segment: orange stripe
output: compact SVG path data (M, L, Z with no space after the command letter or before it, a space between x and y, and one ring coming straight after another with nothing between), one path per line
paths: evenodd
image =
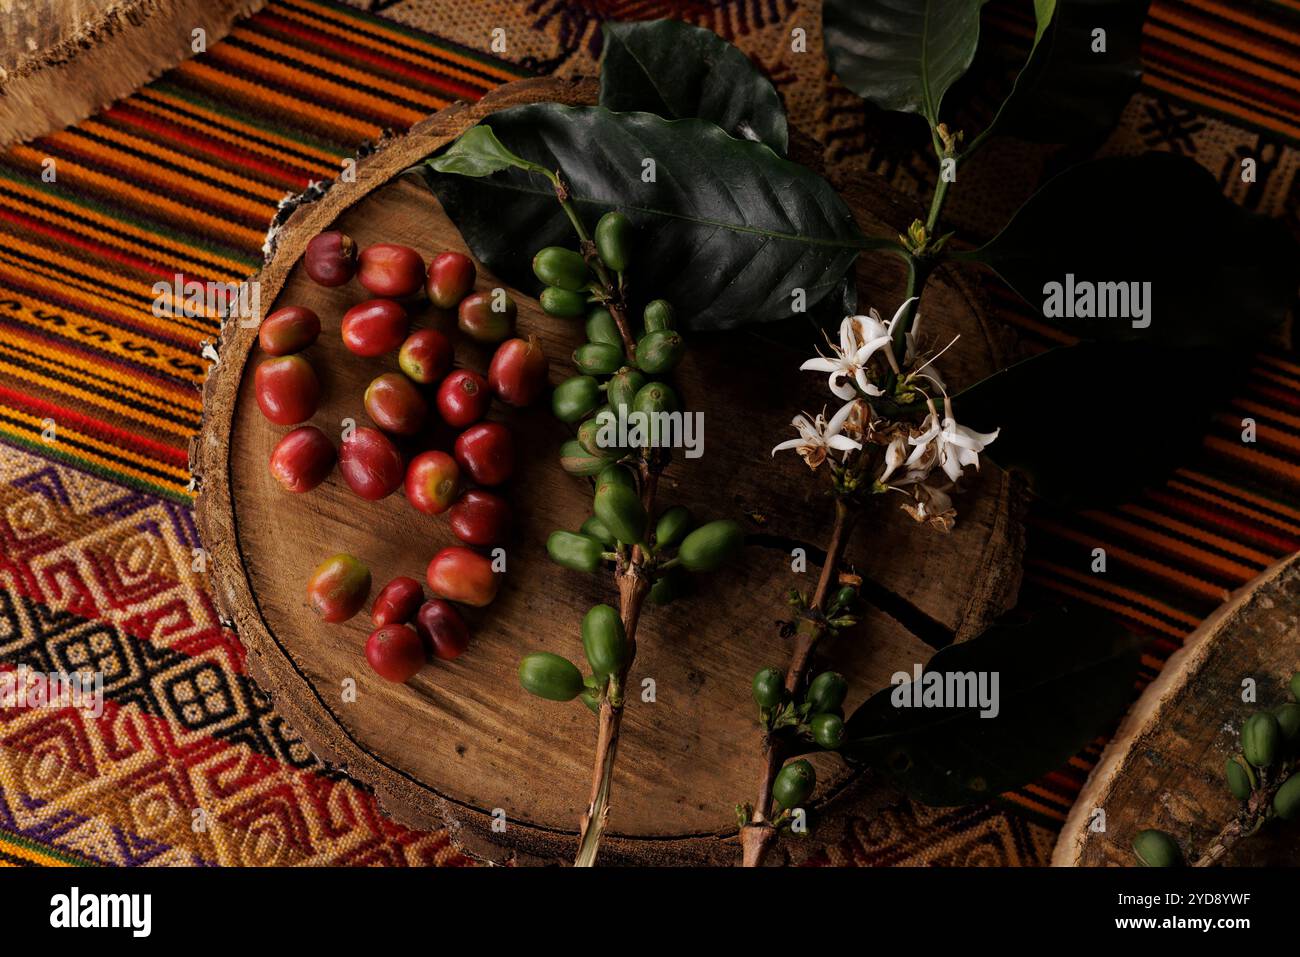
M497 76L503 82L520 79L525 73L513 72L491 60L481 60L460 54L454 50L441 47L430 48L428 57L422 57L383 41L357 29L355 21L329 8L314 8L310 16L285 5L277 5L272 9L276 15L303 23L321 31L331 33L353 43L370 47L392 57L403 59L424 69L432 70L431 63L444 67L448 64L457 64ZM460 71L446 70L461 79L478 84L484 83L483 77ZM335 23L343 23L343 28L335 27Z
M1062 594L1077 598L1089 604L1112 611L1123 617L1142 623L1153 630L1162 632L1181 641L1186 638L1187 632L1179 630L1165 622L1128 605L1105 598L1090 591L1079 589L1048 577L1030 574L1028 579Z
M0 180L0 192L8 191L38 202L42 201L72 215L116 228L118 232L148 239L167 248L163 251L130 241L119 234L97 229L86 223L73 223L54 216L51 211L40 206L15 202L14 206L33 218L55 224L106 244L130 251L151 262L160 262L163 254L173 257L167 264L175 263L179 271L239 282L247 277L250 268L246 264L227 258L215 250L200 249L177 242L163 233L143 230L126 220L113 219L102 215L92 208L71 203L54 194L35 189L15 181ZM212 261L229 265L229 271L223 272L213 270ZM190 258L197 254L207 257L208 262Z
M300 72L233 46L219 45L210 50L210 55L216 60L235 68L249 71L251 76L267 76L275 80L283 80L285 86L332 92L333 100L355 105L381 117L390 117L397 123L412 124L424 116L423 112L391 102L373 95L319 76L306 76Z
M1262 353L1254 357L1257 360L1275 366L1290 374L1300 381L1300 365L1285 360L1281 357L1270 353Z
M408 84L399 84L386 79L368 70L358 70L341 61L315 55L304 48L287 45L264 34L249 30L245 27L235 27L229 34L250 44L321 70L325 74L353 80L358 83L390 93L397 97L423 104L432 112L449 102L447 97L434 95ZM375 98L377 102L393 105L379 98ZM367 96L372 94L360 94L354 91L354 95ZM319 79L313 76L309 80Z
M1193 628L1200 624L1201 618L1136 590L1114 582L1101 574L1086 573L1053 562L1035 559L1032 563L1038 567L1052 570L1055 574L1079 582L1082 586L1101 590L1148 609L1165 617L1175 619Z
M1213 435L1205 437L1205 446L1211 450L1219 452L1257 468L1282 475L1294 483L1300 483L1300 467L1274 456L1245 447L1240 442L1225 440Z
M1230 42L1236 49L1253 54L1257 59L1249 59L1168 29L1159 26L1156 18L1149 18L1143 34L1161 39L1174 46L1202 55L1211 61L1235 67L1242 74L1261 78L1289 89L1296 85L1293 77L1264 65L1268 62L1286 62L1278 60L1278 52L1275 46L1253 42L1247 38L1233 35ZM1161 8L1158 19L1183 27L1193 34L1206 35L1207 23L1185 16L1175 7Z
M1250 508L1225 496L1214 495L1205 490L1188 483L1179 482L1175 479L1169 482L1169 488L1183 491L1191 495L1288 532L1300 534L1300 524L1290 524L1275 516L1262 511ZM1222 491L1228 491L1258 503L1268 503L1267 499L1255 496L1243 489L1239 489L1213 479L1189 471L1185 474ZM1294 514L1294 510L1286 510Z
M1300 436L1296 436L1289 432L1271 426L1262 421L1256 420L1255 429L1257 439L1266 439L1270 444L1274 444L1293 451L1300 451ZM1215 416L1215 420L1228 427L1239 434L1244 427L1240 418L1228 413L1223 413ZM1281 413L1272 413L1280 417Z
M182 110L199 115L213 125L204 125L191 117L170 111L139 94L134 95L128 102L132 107L154 113L174 123L189 126L208 136L217 136L250 151L273 157L281 156L273 146L255 141L254 137L282 144L288 149L318 159L320 171L337 170L343 156L314 147L310 144L278 135L272 130L241 122L234 118L206 108L199 104L170 94L157 88L147 88L148 96L164 101L176 110ZM290 162L300 165L306 164L306 160L295 156ZM241 136L239 131L245 131L249 135Z
M166 143L158 143L137 137L93 119L88 119L75 129L92 131L129 149L134 149L146 154L160 152L173 162L195 172L245 191L261 194L271 203L278 203L284 194L283 189L256 179L229 172L235 166L219 167L198 159L194 156L177 150ZM189 179L130 155L123 155L134 165L138 164L146 174L155 170L161 175L167 176L169 182L176 178L183 183L188 183ZM95 143L95 149L103 149L103 145ZM261 209L256 203L252 208Z
M376 139L381 132L380 127L322 107L308 101L278 93L256 83L214 68L198 60L190 59L184 61L176 68L178 72L194 80L211 86L227 94L236 93L246 99L265 104L290 115L307 116L349 141L366 141Z
M1047 520L1039 519L1035 524L1039 527L1067 540L1090 547L1104 547L1109 558L1117 558L1131 567L1145 571L1157 577L1177 584L1188 590L1218 601L1224 600L1228 594L1228 589L1192 575L1179 571L1163 563L1148 559L1130 550L1094 535L1087 535L1081 532Z
M1266 566L1273 563L1273 557L1203 528L1198 528L1178 519L1137 504L1129 504L1121 507L1123 511L1170 529L1187 537L1198 539L1204 543L1236 555L1240 558Z
M206 212L190 204L176 201L125 182L119 177L103 174L72 160L62 159L57 165L66 182L89 184L118 201L131 200L138 206L164 213L180 221L190 221L196 225L201 225L238 243L254 248L260 248L265 233L233 223L226 219ZM45 155L28 146L19 144L10 148L9 157L25 160L38 169Z
M1218 17L1247 27L1259 33L1277 38L1290 45L1296 45L1297 34L1281 25L1252 17L1235 8L1202 0L1183 0L1192 6L1213 14Z
M1300 127L1254 111L1237 101L1230 101L1190 87L1166 80L1148 71L1144 75L1144 82L1157 90L1210 106L1228 115L1238 121L1248 121L1254 125L1287 135L1293 138L1300 138ZM1170 72L1180 73L1172 69Z

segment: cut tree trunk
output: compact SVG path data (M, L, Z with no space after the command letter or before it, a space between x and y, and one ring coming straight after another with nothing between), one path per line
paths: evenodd
M581 575L548 562L543 543L552 529L576 529L590 513L590 484L560 470L556 450L571 433L543 406L520 413L493 410L518 436L520 468L508 491L518 516L504 585L494 605L473 614L474 642L464 657L428 666L405 686L383 682L368 669L362 652L370 621L365 613L343 625L323 625L307 609L304 586L312 567L331 554L348 551L370 564L377 588L399 573L420 579L433 552L455 542L444 518L419 515L397 494L374 504L356 498L337 475L305 496L284 494L267 473L268 454L284 432L260 417L252 392L256 331L228 321L205 392L205 423L190 452L199 487L198 515L220 606L249 650L252 673L319 756L371 786L394 817L419 826L453 825L460 843L485 856L570 860L588 789L596 722L580 703L556 704L530 697L517 685L516 664L528 650L548 650L582 661L579 622L588 607L616 595L608 576ZM673 462L660 482L660 503L685 503L698 517L740 519L752 542L735 566L702 579L697 595L663 608L647 607L640 629L602 862L735 862L739 857L734 806L752 798L760 767L757 718L749 693L755 670L787 660L790 643L778 633L789 587L812 588L833 512L823 482L791 454L773 461L770 448L786 437L795 411L818 411L828 399L824 377L797 371L817 345L811 325L690 336L690 353L678 376L687 405L705 413L704 457ZM959 526L949 537L913 523L889 496L861 520L848 550L849 564L870 580L866 620L827 650L826 658L851 681L850 708L949 641L972 636L1014 601L1020 579L1022 493L1007 475L989 468L959 501ZM270 255L259 277L263 313L285 304L310 305L323 318L323 336L307 353L324 381L325 397L312 422L336 437L347 417L365 424L361 393L374 375L397 368L393 356L362 360L345 351L337 334L341 312L366 296L355 283L329 290L312 284L298 262L307 242L325 228L341 228L362 246L380 240L410 244L426 256L445 249L466 251L460 236L418 178L399 175L494 110L525 102L593 103L594 81L545 79L513 83L472 106L451 106L360 161L354 178L298 204L269 238ZM962 339L945 357L944 374L958 388L998 369L1004 360L968 287L941 275L924 294L926 329L942 344L960 331ZM521 334L536 333L550 358L552 384L572 374L569 356L582 337L582 323L545 317L532 298L516 292ZM873 179L840 186L866 232L891 235L916 213ZM832 756L816 756L824 798L849 811L882 800L881 791L854 780ZM863 301L893 311L905 279L894 258L864 257L857 274ZM458 363L483 370L490 353L458 340ZM815 166L816 144L796 136L796 157ZM834 837L829 827L792 849L798 855ZM792 550L807 548L807 571L792 573ZM494 288L500 281L481 271L478 288ZM439 323L425 308L416 324Z
M1278 563L1241 589L1195 631L1132 708L1087 781L1065 824L1052 857L1053 866L1133 865L1132 840L1140 830L1162 828L1176 838L1189 862L1197 859L1239 808L1225 784L1224 761L1240 751L1240 727L1249 714L1292 700L1286 685L1300 666L1300 557L1298 553ZM1271 822L1255 835L1237 845L1220 863L1231 865L1295 865L1297 842L1294 824ZM1252 685L1258 698L1251 703L1242 699Z

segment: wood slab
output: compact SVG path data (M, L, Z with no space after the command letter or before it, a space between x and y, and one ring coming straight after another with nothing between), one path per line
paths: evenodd
M376 588L400 573L420 578L435 550L455 541L442 518L419 515L397 494L377 504L360 501L336 475L301 498L281 492L267 472L268 455L284 431L261 418L252 396L256 330L227 322L205 393L205 423L191 451L199 488L198 517L221 607L249 649L252 673L319 756L375 788L383 805L402 821L425 827L450 823L469 850L494 858L511 855L569 860L588 788L595 719L579 703L553 704L530 697L517 686L516 663L529 650L546 649L581 661L579 619L592 604L613 599L610 580L560 569L547 560L543 545L550 530L576 529L589 513L590 485L561 471L555 453L570 432L545 409L492 414L512 424L521 443L521 467L508 492L519 514L504 587L493 606L473 615L476 636L469 652L454 662L430 665L405 686L382 682L365 665L366 614L342 625L323 625L306 608L304 585L313 565L340 550L358 555L372 567ZM684 503L698 515L742 520L754 543L735 567L709 577L697 596L643 616L632 688L654 679L654 702L631 701L624 720L604 862L731 862L738 857L734 805L751 798L759 768L757 722L748 687L757 668L789 658L779 627L790 586L813 587L830 520L831 504L796 456L770 457L796 409L819 410L827 398L824 376L797 372L815 345L807 322L795 329L690 336L691 353L677 376L687 405L705 412L705 455L671 464L660 485L660 504ZM872 582L868 596L878 605L829 655L853 686L849 708L946 642L972 635L1013 602L1020 582L1020 486L991 468L959 503L959 526L950 537L916 525L889 499L859 526L848 557ZM396 368L395 356L363 361L343 350L337 330L342 312L366 295L355 283L331 291L312 284L297 262L308 240L325 228L342 228L361 245L381 240L410 244L424 254L466 247L424 184L399 174L494 110L525 102L594 103L595 81L544 79L512 83L479 103L447 108L364 159L355 178L298 205L273 234L260 280L263 313L290 302L313 307L325 329L309 353L327 393L313 422L335 437L346 417L365 423L361 394L371 377ZM927 290L922 309L929 335L963 338L945 357L944 373L958 389L1004 363L968 288L940 278ZM568 357L581 338L581 323L545 317L532 299L517 292L520 330L539 335L550 359L553 385L572 373ZM872 179L844 185L844 194L866 231L898 231L916 212ZM903 274L891 257L870 257L858 269L863 301L891 311L901 298ZM843 794L850 780L837 761L817 757L826 795ZM483 370L489 353L458 340L458 363ZM791 549L811 542L807 574L791 574ZM799 159L813 164L816 144L797 137ZM347 681L356 682L355 704L341 697ZM505 815L505 831L492 829L495 809ZM501 284L481 271L479 289ZM431 441L448 448L450 434L435 433ZM425 311L417 324L445 322Z
M1239 733L1243 719L1258 709L1271 709L1291 699L1286 688L1291 675L1300 669L1300 557L1299 553L1281 561L1242 588L1193 633L1132 708L1087 781L1063 828L1051 860L1054 866L1133 866L1132 840L1141 829L1158 828L1175 835L1189 862L1200 855L1218 832L1237 812L1238 802L1229 793L1223 778L1224 760L1240 751ZM1222 863L1236 866L1295 865L1299 844L1294 827L1273 823L1232 849ZM1255 681L1257 702L1241 700L1246 679ZM1105 811L1105 832L1092 830L1097 808Z

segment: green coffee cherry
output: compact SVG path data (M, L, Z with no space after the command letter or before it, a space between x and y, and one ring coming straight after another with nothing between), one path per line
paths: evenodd
M597 475L609 465L609 457L593 455L588 451L576 440L568 440L562 444L560 452L560 465L568 474L584 477Z
M647 304L643 312L643 323L646 333L671 329L674 325L674 309L670 303L662 299L656 299Z
M1242 751L1247 760L1254 766L1261 768L1273 764L1277 757L1280 745L1281 731L1278 721L1271 713L1257 712L1249 717L1243 725L1241 733Z
M614 548L615 540L612 534L596 516L592 515L581 526L581 533L609 548Z
M1300 774L1293 773L1279 788L1274 796L1273 808L1278 817L1284 820L1289 820L1300 816Z
M641 387L636 393L632 403L632 407L634 411L653 416L661 412L673 412L678 411L680 407L675 393L672 388L665 383L653 381Z
M782 701L785 693L783 673L772 666L758 671L753 678L752 687L753 698L760 708L773 708Z
M829 750L837 750L843 742L845 733L844 721L838 715L829 713L815 714L810 722L813 738L820 747Z
M832 607L837 606L841 608L850 608L856 603L858 596L858 590L852 586L842 586L836 593L831 603Z
M596 515L615 537L618 541L631 544L641 542L645 535L647 516L639 496L634 489L619 482L605 482L603 473L598 483L593 502L593 509Z
M563 422L570 423L580 421L601 404L602 395L599 385L591 376L581 375L569 378L556 387L552 395L552 410L554 415Z
M1283 740L1290 742L1296 740L1300 733L1300 704L1292 703L1286 703L1274 710L1274 715L1278 722Z
M651 586L648 596L652 603L659 606L667 605L673 601L690 593L691 585L689 577L678 568L672 568L660 575Z
M660 330L648 333L637 343L636 350L637 365L647 373L654 375L669 373L676 367L685 354L686 349L685 340L676 332L669 330Z
M784 766L777 775L772 787L772 797L782 809L792 809L798 807L811 796L816 784L816 774L811 764L805 760L797 760Z
M556 531L551 533L547 540L546 548L551 559L564 567L583 572L595 572L601 563L602 545L586 535L562 531Z
M544 312L551 316L563 318L572 318L580 316L585 312L587 304L585 293L550 286L544 289L538 301Z
M606 214L598 221L594 236L597 251L603 263L610 269L616 272L623 272L627 266L631 242L632 224L628 217L622 213L613 211Z
M586 336L589 341L618 346L622 351L623 345L623 340L616 322L609 310L602 306L597 306L589 312L585 327Z
M833 712L843 704L848 690L847 682L841 674L828 670L817 675L811 683L805 698L809 706L810 713L817 714Z
M602 677L619 673L626 666L629 648L623 624L617 611L609 605L599 604L590 609L582 620L581 633L585 654L594 674Z
M679 543L685 536L693 523L691 513L686 507L678 505L669 508L662 512L658 518L655 530L655 542L657 548L672 547Z
M630 368L624 368L619 371L608 381L607 395L610 405L617 411L621 406L631 410L636 394L648 381L643 373L636 369Z
M603 457L606 461L620 456L621 450L616 447L606 447L600 443L601 434L609 420L607 414L608 406L604 406L591 417L582 422L578 428L577 439L584 449L593 455Z
M1155 829L1148 829L1137 834L1133 841L1132 847L1140 864L1149 867L1174 867L1183 865L1182 852L1171 835L1163 831Z
M636 481L631 471L622 465L612 464L603 469L597 479L596 484L597 492L603 485L619 485L631 490L636 491Z
M590 278L588 266L580 253L566 248L553 246L544 248L537 253L533 260L533 270L535 275L544 285L568 291L582 290Z
M738 552L743 545L744 535L741 528L735 521L720 520L705 524L689 533L681 543L678 554L681 565L691 571L704 572L716 570Z
M611 375L623 365L624 358L623 349L619 346L598 342L588 342L578 347L573 354L573 362L580 372L592 375Z
M520 682L524 689L537 696L551 701L570 701L584 691L583 676L576 666L567 659L549 652L536 652L526 656L521 660L518 671Z
M1228 758L1225 763L1225 776L1230 792L1239 800L1246 800L1253 790L1251 778L1243 764L1236 758Z

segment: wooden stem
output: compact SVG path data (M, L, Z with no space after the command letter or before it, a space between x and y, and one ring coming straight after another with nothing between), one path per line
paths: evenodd
M1267 821L1272 814L1273 799L1280 787L1297 769L1282 769L1275 780L1252 792L1240 814L1225 825L1202 853L1200 857L1192 863L1191 867L1208 867L1217 865L1224 856L1241 841L1256 833Z
M837 579L839 568L858 511L837 497L834 524L825 562L809 608L799 623L785 681L786 690L792 696L803 686L816 646L827 631L822 616L830 588ZM762 865L777 837L777 830L770 822L772 784L786 757L786 749L765 731L762 737L763 766L752 818L741 830L742 852L742 866L755 867Z
M616 572L620 598L620 615L629 649L627 664L620 674L612 677L602 701L598 717L598 734L593 770L591 797L580 824L579 846L575 861L576 868L594 866L610 809L609 803L623 708L626 679L637 650L636 635L642 608L652 583L645 571L647 555L640 545L633 545L629 562ZM663 463L642 458L640 463L642 503L648 517L653 515L658 476Z

